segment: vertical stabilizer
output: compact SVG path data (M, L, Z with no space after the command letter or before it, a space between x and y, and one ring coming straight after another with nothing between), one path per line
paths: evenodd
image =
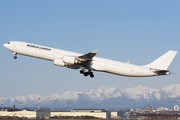
M147 65L142 66L145 67L147 67L156 69L167 70L167 69L174 58L177 53L177 51L169 50L169 51L157 59L151 63Z

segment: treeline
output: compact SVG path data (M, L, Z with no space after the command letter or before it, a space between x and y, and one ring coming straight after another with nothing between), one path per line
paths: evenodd
M163 119L167 118L178 119L176 118L180 117L180 115L177 113L136 113L136 117L139 118L141 117L155 119Z
M102 119L104 118L100 118L92 116L58 116L56 117L49 117L52 119Z

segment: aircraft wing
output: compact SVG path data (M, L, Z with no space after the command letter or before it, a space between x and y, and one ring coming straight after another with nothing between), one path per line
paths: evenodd
M90 52L86 54L79 56L74 57L78 60L78 64L74 65L69 65L66 67L73 69L77 69L82 67L83 68L87 68L87 69L91 66L91 62L93 59L92 58L97 54L98 50L99 49L94 50L93 52Z
M93 57L97 54L98 50L97 48L96 50L95 50L92 52L90 52L86 54L79 56L76 58L82 62L89 61L91 61Z

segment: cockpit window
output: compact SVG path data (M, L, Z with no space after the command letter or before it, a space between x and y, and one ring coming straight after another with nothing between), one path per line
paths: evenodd
M10 42L7 42L7 44L10 44Z

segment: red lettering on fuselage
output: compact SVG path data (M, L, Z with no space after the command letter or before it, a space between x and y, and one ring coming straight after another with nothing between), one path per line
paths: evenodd
M162 69L158 69L150 68L149 71L160 71Z

